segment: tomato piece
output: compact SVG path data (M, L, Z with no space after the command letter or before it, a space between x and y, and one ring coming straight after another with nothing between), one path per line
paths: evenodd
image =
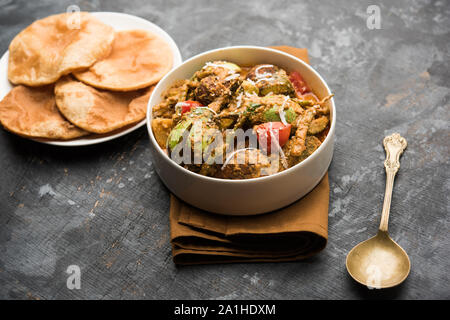
M291 124L284 125L282 122L268 122L257 126L256 131L259 143L261 147L269 153L271 152L272 140L273 138L277 139L277 143L274 144L274 146L278 147L277 144L281 147L285 145L289 139L290 135L291 128Z
M310 89L299 72L295 71L294 71L289 74L289 79L293 85L296 92L298 96L300 96L306 93L311 91Z
M201 107L202 105L202 104L196 101L188 100L180 103L181 107L181 113L182 115L187 112L190 112L193 108L197 107Z

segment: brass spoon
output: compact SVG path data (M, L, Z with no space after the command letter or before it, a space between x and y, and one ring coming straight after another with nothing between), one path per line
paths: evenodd
M346 261L346 266L349 273L356 281L371 288L387 288L395 286L403 282L408 276L410 269L410 261L406 252L392 239L388 236L388 223L394 179L396 174L400 167L399 159L407 145L406 140L397 133L395 133L384 138L383 143L387 156L384 163L386 171L386 187L382 215L379 230L376 236L362 242L356 246L348 253Z

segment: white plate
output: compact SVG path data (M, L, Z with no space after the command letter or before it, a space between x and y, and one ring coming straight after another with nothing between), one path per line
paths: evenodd
M92 14L102 22L111 26L117 31L135 29L142 29L147 30L158 35L165 40L169 44L173 54L173 69L181 64L182 60L180 52L175 42L166 32L156 25L142 18L122 13L106 12L93 12ZM117 131L116 133L103 135L94 135L68 141L56 141L40 139L32 139L42 143L61 146L80 146L96 144L112 140L127 134L145 125L146 121L145 119L126 129ZM12 84L8 81L7 75L8 61L8 50L0 60L0 101L13 88Z

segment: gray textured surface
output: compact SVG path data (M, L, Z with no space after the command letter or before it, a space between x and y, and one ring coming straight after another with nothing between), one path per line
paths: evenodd
M444 1L323 1L122 1L16 1L0 0L0 51L4 52L15 35L35 19L65 10L70 3L89 11L116 11L139 15L161 26L173 36L185 58L208 49L236 44L279 45L283 44L309 48L312 64L324 77L336 95L338 118L334 159L330 168L331 193L328 247L316 257L299 263L216 265L177 268L172 264L168 224L169 194L153 170L146 130L142 129L121 139L98 146L76 149L54 148L27 141L0 130L0 298L89 298L100 299L123 298L203 298L208 299L231 298L404 298L450 298L449 178L449 121L450 1ZM413 272L401 287L385 291L370 291L356 284L347 276L344 265L346 253L356 244L375 233L379 222L384 190L384 179L382 137L397 130L408 140L409 146L402 159L393 197L390 225L391 236L410 254ZM366 9L369 4L381 5L382 30L369 30L366 26ZM67 290L65 269L72 264L80 265L82 271L81 290Z

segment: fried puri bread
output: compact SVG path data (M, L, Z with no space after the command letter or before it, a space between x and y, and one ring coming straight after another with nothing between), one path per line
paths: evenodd
M173 55L168 43L158 36L150 32L143 30L129 30L116 33L112 51L110 55L104 59L97 62L87 70L74 73L75 77L79 80L94 87L102 89L106 89L114 91L131 91L147 87L156 83L171 69L173 60Z
M63 117L56 106L53 85L36 88L27 87L20 85L10 91L0 103L0 122L6 129L16 134L27 137L66 140L77 138L88 134L89 133L73 125Z
M87 131L100 134L109 132L139 121L145 118L148 100L154 87L142 90L127 92L113 92L96 89L69 77L64 77L57 82L55 89L56 102L59 109L64 116L71 122Z
M88 13L82 12L76 15L67 13L55 15L36 21L18 34L12 41L9 47L8 79L15 84L23 84L31 86L40 86L56 82L63 75L90 67L98 60L108 56L111 51L114 38L114 32L113 28L103 23Z

